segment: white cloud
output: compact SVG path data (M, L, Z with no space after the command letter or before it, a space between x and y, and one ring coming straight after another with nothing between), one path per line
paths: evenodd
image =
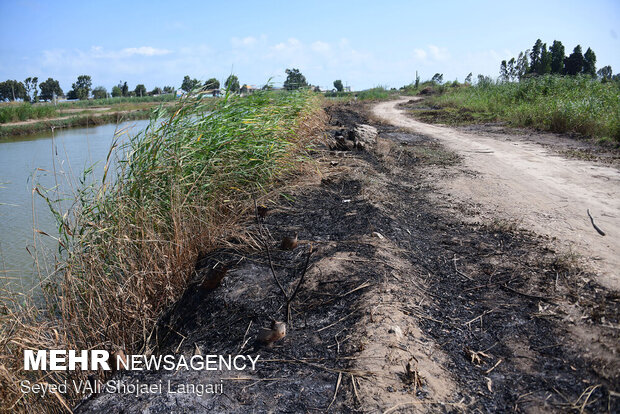
M436 60L439 61L444 61L450 58L450 54L448 52L446 48L441 48L434 45L429 45L428 48L432 57Z
M128 56L138 55L147 56L158 56L165 55L171 53L171 51L166 49L159 49L147 46L135 48L128 48L122 49L121 54Z
M231 40L232 45L235 47L247 47L252 46L256 44L258 40L255 37L250 36L243 38L233 37Z
M311 44L311 49L316 52L319 53L327 53L331 51L331 47L328 43L320 41L315 42Z
M415 49L414 50L414 56L418 59L424 61L425 61L427 57L427 53L426 51L422 49L417 48Z

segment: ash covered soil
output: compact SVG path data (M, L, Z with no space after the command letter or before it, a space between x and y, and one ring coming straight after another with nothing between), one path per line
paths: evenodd
M279 197L258 201L269 209L265 218L247 217L247 227L254 243L232 240L229 248L204 255L197 263L195 279L179 302L164 315L150 340L154 354L260 354L256 371L138 371L118 373L113 379L145 383L223 383L223 393L207 395L156 393L139 396L103 393L86 398L74 411L119 413L258 412L579 412L619 412L620 370L618 351L619 295L595 283L595 275L579 267L573 259L555 251L550 239L503 224L475 222L464 207L461 215L454 214L455 206L451 200L432 197L438 175L447 181L463 171L457 168L460 158L432 139L373 121L362 104L339 104L326 107L330 122L326 134L333 149L320 143L313 152L314 171L284 189ZM287 336L271 348L253 349L258 330L272 319L287 320L287 300L274 279L271 266L291 302ZM231 265L220 286L210 292L198 285L218 262ZM374 124L379 134L364 145L355 145L355 127ZM298 234L299 244L292 252L280 249L281 238ZM260 242L266 239L269 251Z

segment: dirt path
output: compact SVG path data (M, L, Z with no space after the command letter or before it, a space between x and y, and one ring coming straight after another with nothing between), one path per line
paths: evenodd
M460 200L475 203L484 217L509 220L535 232L557 238L568 250L584 256L598 273L598 280L603 286L620 291L620 174L619 170L585 161L569 160L553 155L542 146L516 139L511 141L499 140L492 136L479 136L465 133L446 127L424 124L409 117L397 106L411 98L404 98L399 100L380 103L373 108L374 115L390 124L437 139L463 157L464 167L476 174L460 174L454 179L442 184L443 189ZM593 227L587 214L587 208L591 212L597 225L607 234L603 237L599 235Z

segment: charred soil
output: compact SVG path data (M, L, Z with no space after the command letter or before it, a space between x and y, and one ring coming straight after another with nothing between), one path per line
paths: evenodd
M618 350L619 296L595 283L591 275L554 250L548 238L515 229L464 220L431 195L435 185L429 173L451 175L461 159L434 140L372 121L364 105L342 104L326 107L331 123L325 135L344 137L361 124L372 124L379 130L374 142L363 150L335 151L319 144L313 152L316 173L301 178L271 199L260 200L265 217L249 215L246 223L254 243L232 240L229 248L205 254L197 263L194 281L179 302L162 317L157 329L148 341L154 354L261 354L256 371L155 371L123 372L114 377L128 382L223 383L223 393L211 395L155 393L139 396L100 393L83 400L76 412L307 412L427 412L568 411L617 412L620 408L616 386L620 383ZM254 348L254 340L262 326L268 326L271 319L288 321L287 336L269 348ZM200 286L222 264L228 268L220 286L210 290ZM280 250L282 238L297 234L298 246L292 250Z

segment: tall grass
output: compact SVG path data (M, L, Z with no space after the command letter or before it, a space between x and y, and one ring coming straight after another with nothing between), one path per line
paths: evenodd
M378 86L373 88L361 91L357 93L358 99L363 100L383 100L392 98L393 94L385 87L381 86Z
M620 87L617 82L603 83L593 78L584 76L566 77L547 75L509 83L498 83L486 82L470 87L446 88L444 94L432 98L431 102L441 107L464 108L475 112L488 114L497 119L506 121L516 126L530 126L556 132L575 132L589 136L610 139L620 142Z
M265 191L280 177L296 168L310 137L316 134L323 124L318 98L310 92L256 93L246 98L226 97L219 101L215 109L198 95L191 95L181 100L175 112L168 116L161 106L145 131L118 149L123 154L115 164L108 160L101 183L81 188L76 196L75 206L71 215L56 211L59 228L59 249L62 257L57 266L56 276L43 286L45 308L21 307L21 312L7 310L0 320L0 384L0 405L24 412L55 412L65 403L70 406L79 397L71 393L66 401L53 395L45 399L22 396L17 384L22 378L57 383L71 376L84 376L81 372L51 372L35 374L23 372L22 349L123 349L129 353L150 353L149 340L159 315L180 296L186 287L199 253L223 244L230 236L243 237L244 231L238 224L250 207L253 194ZM55 206L52 193L48 193L50 205Z
M50 105L32 105L29 103L22 103L20 104L12 104L0 106L0 124L5 123L23 121L30 119L50 118L58 115L56 108Z

